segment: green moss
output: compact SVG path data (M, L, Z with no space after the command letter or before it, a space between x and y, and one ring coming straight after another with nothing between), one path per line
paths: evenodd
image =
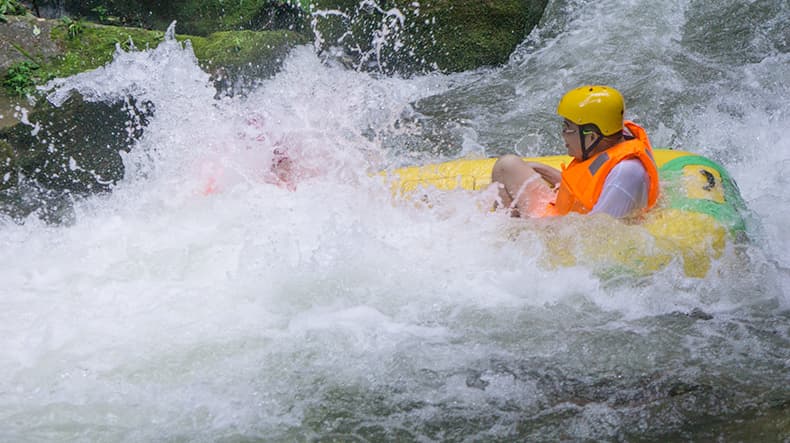
M250 31L228 31L214 33L207 37L190 37L196 56L204 66L208 68L220 66L230 70L240 70L250 67L274 64L279 66L281 60L294 45L306 43L306 38L299 34L288 31L264 31L260 32ZM269 72L270 70L264 67L263 71Z
M81 33L73 38L69 37L67 28L64 26L54 27L50 37L65 48L65 54L51 62L41 67L46 74L42 77L65 77L97 68L111 61L117 44L127 51L130 47L130 38L136 48L156 47L164 38L164 33L160 31L152 31L135 28L105 26L85 23Z
M208 69L221 67L234 71L250 66L262 67L252 73L269 74L273 72L292 46L308 42L305 36L289 31L228 31L211 34L207 37L180 35L176 36L179 41L191 40L196 55L202 66ZM155 47L164 40L164 32L133 28L97 25L85 23L81 33L73 38L69 37L66 27L60 26L53 29L51 37L65 48L65 53L53 61L43 65L38 76L45 81L55 77L65 77L97 68L111 61L117 45L128 51L131 46L130 41L139 49Z

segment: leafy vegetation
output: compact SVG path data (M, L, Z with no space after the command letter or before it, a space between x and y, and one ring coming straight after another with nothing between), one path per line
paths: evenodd
M98 20L102 23L104 23L108 21L108 9L104 6L102 4L91 9L92 12L96 13Z
M5 22L7 21L5 17L7 15L22 15L26 13L26 9L20 4L18 0L0 0L0 22Z
M68 38L72 40L76 39L79 35L83 33L85 29L85 25L81 19L74 20L67 16L61 17L62 26L66 29Z
M32 61L25 60L12 65L8 70L3 81L3 85L12 96L24 96L33 92L37 83L40 81L40 65Z

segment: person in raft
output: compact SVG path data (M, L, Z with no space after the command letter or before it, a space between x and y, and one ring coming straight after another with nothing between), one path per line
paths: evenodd
M492 169L492 180L498 188L500 203L515 217L539 217L565 215L571 212L586 214L605 213L617 218L635 215L654 206L659 194L658 173L649 140L643 128L623 119L625 109L623 97L616 89L606 86L587 85L568 91L560 101L556 112L564 118L562 134L568 153L573 159L567 167L563 163L561 171L539 163L526 162L516 155L506 155L499 158Z

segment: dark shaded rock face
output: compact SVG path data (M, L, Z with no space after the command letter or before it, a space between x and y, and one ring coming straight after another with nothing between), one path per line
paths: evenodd
M4 140L0 140L0 191L10 188L18 181L18 174L16 166L16 154L10 144Z
M79 94L74 94L58 109L47 102L43 102L27 117L32 126L21 123L0 132L0 172L4 179L0 201L0 211L15 217L23 217L36 210L50 215L54 206L59 214L72 198L110 190L116 182L124 177L124 167L120 152L130 150L135 140L141 136L154 110L150 103L138 103L131 98L119 103L94 103L86 101Z
M379 0L376 6L354 0L315 0L313 16L314 28L324 49L336 46L342 47L359 69L402 74L437 70L445 72L456 72L505 63L516 47L539 21L548 0L504 0L492 1L470 0Z

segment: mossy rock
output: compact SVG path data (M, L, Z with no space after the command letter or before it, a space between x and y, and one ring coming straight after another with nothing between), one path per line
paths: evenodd
M457 72L505 63L512 52L538 22L548 0L504 0L492 1L470 0L429 0L417 2L410 0L385 0L379 2L379 8L361 6L357 0L314 0L313 5L313 18L316 22L316 30L323 41L323 48L340 45L353 57L357 67L391 73L396 72L404 74L426 71ZM337 10L345 15L321 14L321 10ZM388 35L382 42L379 37L384 33ZM401 15L391 13L397 8Z
M33 80L39 85L55 77L66 77L97 68L111 62L117 46L129 51L133 46L138 49L154 48L164 40L164 32L136 28L99 25L87 22L64 22L48 20L42 22L42 29L48 29L50 33L45 45L58 47L58 52L49 51L47 57L25 56L20 53L20 63L35 59L40 63ZM194 51L202 67L211 73L220 71L231 76L245 75L257 77L267 77L276 73L289 50L296 45L307 43L307 37L292 31L281 30L277 31L231 31L214 33L206 37L183 35L176 35L179 41L191 40ZM27 37L30 26L21 34L10 35L5 45L12 48L19 46ZM31 48L30 54L36 54L35 48ZM69 26L73 26L71 35Z
M42 66L43 70L50 74L50 77L66 77L79 73L95 69L110 62L118 46L125 50L130 50L133 46L138 49L154 48L164 40L164 32L127 27L107 26L85 22L80 24L82 31L70 37L68 27L62 24L53 28L50 37L63 48L63 54L51 62Z
M241 0L227 1L205 0L181 0L165 2L153 2L142 0L123 1L119 0L90 0L86 1L66 0L65 7L69 14L87 17L95 21L115 21L119 24L152 29L165 29L173 20L177 21L179 31L187 34L205 36L220 31L257 30L267 30L284 29L294 31L301 31L304 23L299 1L283 0Z
M227 89L239 83L239 78L264 78L272 76L278 71L289 51L296 45L307 43L307 38L300 34L287 30L271 31L246 31L217 32L205 37L178 34L175 39L182 42L190 40L195 54L202 68L214 76L217 89ZM67 49L64 56L47 66L44 70L52 73L50 77L64 77L99 67L111 61L117 44L124 50L129 50L133 41L136 48L143 49L156 46L164 40L164 33L160 31L151 31L142 29L88 24L80 35L70 39L63 27L53 30L53 38L61 42Z
M274 75L278 70L291 48L299 44L307 44L307 39L303 35L289 31L233 31L213 33L207 37L189 37L179 36L178 40L190 38L196 56L205 70L212 73L221 70L234 76L243 75L256 78L262 78Z
M229 31L212 34L207 37L184 35L176 35L178 41L190 40L196 56L203 67L215 69L222 68L232 72L239 72L242 68L250 66L261 67L255 72L264 75L273 75L289 51L294 45L306 43L306 38L296 33L288 31ZM60 78L99 67L111 61L117 45L126 50L130 50L130 41L138 50L156 46L164 40L164 33L160 31L151 31L142 29L88 24L80 35L70 39L63 27L53 29L53 39L61 42L66 48L66 54L46 68Z

